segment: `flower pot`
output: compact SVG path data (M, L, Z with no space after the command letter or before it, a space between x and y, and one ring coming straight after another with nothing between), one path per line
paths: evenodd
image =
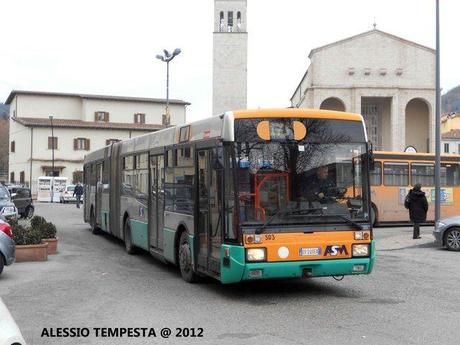
M16 245L16 262L35 261L47 261L47 250L48 244L44 244L30 245Z
M42 243L44 244L47 243L48 245L48 255L52 254L56 254L57 252L57 250L58 238L53 238L49 239L42 239Z

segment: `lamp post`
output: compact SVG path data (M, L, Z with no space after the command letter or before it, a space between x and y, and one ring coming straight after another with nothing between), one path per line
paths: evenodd
M170 124L169 103L169 62L173 60L175 56L179 55L182 51L178 48L176 48L171 54L167 49L163 49L164 55L156 55L156 58L164 62L166 62L167 66L167 70L166 89L166 101L165 120L164 118L163 123L164 125L168 125Z
M440 155L441 149L441 132L440 123L441 101L440 74L440 27L439 4L439 0L436 0L436 102L435 109L436 107L435 124L435 222L439 222L441 214L440 210L441 200L441 191L440 187L441 183L440 173L441 163L440 164L441 159Z
M54 151L55 141L54 134L53 119L53 115L50 115L49 117L51 126L51 130L52 138L51 136L52 156L52 170L51 189L51 203L53 203L54 195L54 174L55 176L54 169L55 171L54 164L54 160L55 162L54 155Z

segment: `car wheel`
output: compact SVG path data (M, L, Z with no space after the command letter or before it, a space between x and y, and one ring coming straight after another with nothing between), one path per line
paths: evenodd
M3 256L0 252L0 275L2 272L5 264L4 261Z
M92 233L96 235L99 234L99 230L96 223L96 218L94 213L94 209L91 209L91 214L90 219L91 229Z
M31 219L34 215L34 208L30 206L28 206L24 214L24 218L27 219Z
M128 254L132 255L136 254L136 247L133 245L132 240L131 233L130 220L128 217L125 222L124 229L124 235L125 249Z
M448 230L447 231L445 237L445 243L448 250L456 251L460 251L460 229L458 228L453 228Z
M198 277L196 273L195 273L193 269L191 249L190 246L187 233L183 231L180 238L179 247L178 260L182 278L186 281L190 283L194 283L194 282L198 281Z

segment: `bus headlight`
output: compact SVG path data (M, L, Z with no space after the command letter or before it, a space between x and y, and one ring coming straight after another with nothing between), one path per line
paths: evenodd
M264 248L250 248L246 250L246 261L251 262L265 261L266 257L266 249Z
M369 244L354 244L352 247L352 256L355 257L364 257L369 256Z
M370 238L370 231L357 231L355 232L354 233L354 239L357 240L369 240Z

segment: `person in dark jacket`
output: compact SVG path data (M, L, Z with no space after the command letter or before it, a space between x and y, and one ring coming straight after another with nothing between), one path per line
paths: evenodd
M406 197L404 206L409 210L410 219L414 224L413 239L420 239L420 223L425 223L428 209L428 203L425 194L421 189L421 184L416 184L413 189L411 189Z
M76 186L75 187L73 195L76 197L76 207L79 208L80 208L80 205L81 197L83 194L83 187L79 181L78 181Z

